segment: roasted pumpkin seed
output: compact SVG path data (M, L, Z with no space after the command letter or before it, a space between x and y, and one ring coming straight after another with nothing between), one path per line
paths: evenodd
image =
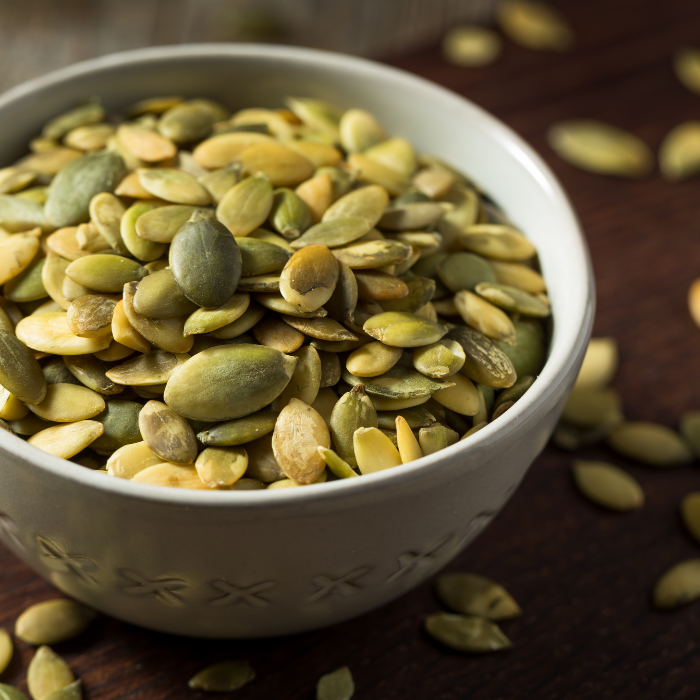
M31 606L23 611L15 623L15 635L24 642L37 646L54 644L71 639L83 633L95 618L96 614L92 609L68 599L60 598L42 602Z
M457 651L472 653L484 653L503 650L512 646L510 641L495 623L486 618L448 613L438 613L427 617L425 624L426 632L437 641Z
M623 470L613 465L602 462L578 461L572 465L574 480L581 493L594 502L609 509L619 511L628 511L641 508L644 502L644 493L637 480Z
M473 615L493 620L507 619L520 615L521 610L517 603L503 586L483 576L465 573L452 573L439 576L436 582L436 592L442 603L452 611L466 615Z
M653 591L653 602L656 607L662 609L676 608L691 603L700 597L700 558L686 560L677 564L663 574L656 584Z
M27 686L33 700L41 700L54 691L60 690L71 684L75 679L73 674L66 662L47 646L40 646L37 650L30 662L27 671Z
M255 679L255 673L248 660L236 660L234 661L226 661L211 665L199 672L189 680L188 685L191 689L207 692L231 692L240 688Z
M663 467L670 467L686 464L693 461L693 455L691 449L679 434L667 427L659 424L644 422L620 422L611 429L607 437L607 441L611 448L623 456L652 466Z

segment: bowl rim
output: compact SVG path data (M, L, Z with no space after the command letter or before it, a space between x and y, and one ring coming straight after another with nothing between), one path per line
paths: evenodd
M131 482L116 478L107 479L97 478L84 467L44 452L22 440L0 438L0 446L15 457L69 481L128 499L156 502L163 504L215 508L283 508L290 505L299 506L342 498L351 506L354 499L390 485L398 485L425 478L459 458L465 470L473 468L468 458L489 448L494 442L510 434L524 421L536 419L538 409L557 391L568 371L581 355L592 328L595 303L594 277L589 252L580 225L567 196L553 173L536 152L519 136L496 117L461 95L410 72L367 59L323 50L256 43L208 43L152 47L120 52L79 62L22 83L0 95L0 110L43 89L98 71L137 64L165 62L188 57L274 59L309 65L323 63L331 69L351 70L371 78L379 73L393 81L452 102L456 108L470 112L514 158L518 159L559 208L559 214L568 220L567 243L573 247L573 258L580 267L583 284L577 296L578 332L560 338L555 352L552 346L542 371L525 395L505 414L488 424L465 444L458 443L400 467L363 475L359 480L343 479L323 484L321 488L278 489L271 495L268 490L202 492L198 490L168 488Z

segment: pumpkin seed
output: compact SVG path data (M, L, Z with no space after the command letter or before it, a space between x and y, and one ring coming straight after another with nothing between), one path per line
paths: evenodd
M263 224L269 216L274 200L273 187L268 177L261 175L256 175L252 177L248 177L232 187L223 197L216 210L216 216L229 230L236 237L246 236Z
M29 404L30 410L41 418L48 421L64 423L86 420L95 416L105 408L105 402L101 395L83 386L59 383L48 385L44 399L35 405Z
M465 323L493 340L499 340L512 346L515 345L515 329L511 320L504 312L497 308L499 304L495 305L466 290L461 290L454 296L454 304ZM481 294L493 301L492 295L483 294L485 285L481 283L476 286ZM510 300L510 296L505 297Z
M47 646L40 646L31 660L27 670L27 686L31 695L34 700L42 700L51 692L62 689L71 684L75 679L73 674L66 662Z
M28 407L19 399L2 387L0 394L0 419L8 421L20 420L26 416L29 412Z
M287 477L301 484L310 484L317 480L325 468L325 462L316 447L330 447L331 441L328 429L322 417L311 406L293 397L281 411L277 419L272 439L272 449L279 466Z
M137 234L146 240L159 243L170 243L179 229L189 220L196 209L191 206L178 204L158 207L141 214L137 219L135 225Z
M208 308L217 308L224 304L234 293L241 275L241 253L234 238L223 224L210 217L197 212L178 232L171 243L170 256L172 274L178 286L185 296L200 306Z
M324 222L343 217L361 217L366 219L372 228L379 222L388 203L388 195L386 190L378 185L369 185L343 195L326 210L322 218Z
M72 302L67 313L67 324L73 334L80 337L92 338L110 335L113 315L116 304L113 300L97 295L85 295Z
M100 292L115 293L121 292L126 283L139 280L147 275L148 271L135 261L118 255L100 254L94 254L71 262L66 269L66 275L76 283Z
M670 131L662 142L659 153L659 167L664 177L670 181L679 181L688 178L700 172L700 122L693 121L681 124Z
M151 349L150 343L138 332L131 325L126 315L123 300L120 300L114 308L112 320L112 334L117 345L123 347L131 351L136 350L147 354ZM110 360L104 357L100 358L109 361L115 361L127 356L132 352L126 352L123 356L117 347L117 351L117 355L113 356L110 352Z
M409 258L412 252L411 246L400 241L382 240L374 241L359 241L341 248L335 248L331 251L335 257L345 263L352 269L369 269L404 263Z
M8 667L13 655L13 643L10 635L5 629L0 629L0 675ZM2 685L0 685L0 697L4 700L13 700L12 697L6 698L2 697Z
M35 258L26 268L12 279L6 283L3 290L5 298L13 302L20 303L35 301L45 298L48 294L43 284L42 277L42 273L46 258L41 258L37 259Z
M624 511L635 510L641 508L644 502L644 493L637 480L623 470L613 465L602 462L576 461L572 467L575 482L582 494L594 502L611 510Z
M443 340L436 343L416 348L412 354L412 361L415 369L429 377L436 379L452 376L462 368L466 358L462 346L454 340Z
M189 335L206 333L217 330L232 323L243 315L250 305L250 295L237 293L231 296L228 300L218 308L210 309L198 309L189 315L185 323L184 334Z
M34 258L39 248L39 241L37 237L29 232L24 234L16 234L0 241L0 284L4 284L16 277L26 269L27 269Z
M110 475L120 478L126 479L130 479L139 472L147 468L161 463L163 461L153 453L144 440L133 443L124 445L116 450L107 460L106 467Z
M314 167L310 161L299 153L278 143L272 142L252 145L241 152L236 159L246 173L254 173L261 172L268 176L274 187L293 187L306 180L313 175Z
M403 299L409 295L410 291L408 285L402 280L390 274L377 270L355 270L354 274L357 290L357 295L360 300L375 300L386 301L390 300ZM406 304L408 308L415 306L415 296Z
M326 246L318 245L311 245L296 251L286 264L280 276L280 291L285 300L295 308L302 312L313 312L319 309L332 295L339 277L338 265L330 250Z
M272 432L278 415L272 411L260 411L248 416L235 420L222 423L211 427L204 431L197 434L197 439L205 445L218 446L232 446L248 443Z
M345 369L342 373L342 379L352 386L362 383L366 391L371 394L396 399L406 399L430 394L434 392L443 391L449 387L454 386L454 382L437 381L404 366L397 364L385 373L377 377L357 378Z
M81 251L85 251L88 253L101 252L112 248L104 237L92 223L78 225L75 235L75 238ZM69 226L69 230L73 228Z
M6 389L21 400L29 404L39 404L44 400L47 390L47 384L39 364L23 341L8 330L0 330L0 384Z
M435 226L445 213L447 204L427 201L408 203L397 206L387 207L377 225L379 228L391 231L407 232L407 235L419 236L418 230ZM434 238L428 235L429 247L434 247Z
M92 353L107 348L110 342L109 335L95 338L83 338L73 335L68 326L66 312L54 312L26 317L19 322L16 328L17 337L30 348L42 352L61 355L75 355Z
M34 645L45 645L54 644L71 639L83 633L95 618L96 614L92 609L68 599L62 598L45 601L31 606L23 611L15 623L15 635L24 642Z
M120 125L116 133L117 137L123 146L139 159L149 163L155 163L173 158L177 153L177 148L172 141L152 129L132 123Z
M398 450L390 439L376 427L360 427L353 433L353 447L359 470L363 474L367 474L397 466L402 464L401 457Z
M21 167L10 167L0 169L0 194L11 194L22 190L30 184L36 179L37 174L31 170L27 170Z
M324 221L311 227L299 238L292 243L292 248L298 249L310 245L322 244L331 248L337 248L357 240L369 232L371 227L367 219L360 216L344 216Z
M549 305L536 296L510 286L498 284L479 283L476 288L477 294L496 305L511 312L534 317L542 318L550 315Z
M206 172L198 177L198 181L207 189L211 196L214 203L218 205L229 190L241 181L240 169L237 165L232 164L225 167L210 172Z
M424 455L428 455L446 448L456 443L459 439L459 435L453 430L446 426L438 424L419 429L419 444Z
M260 344L278 349L282 352L289 354L297 350L302 346L305 339L304 334L278 318L266 318L256 324L253 330L253 334L255 338Z
M84 125L73 128L64 138L65 145L78 150L87 151L97 151L105 148L110 137L115 133L115 129L111 124L101 123L96 123L88 125Z
M93 355L78 355L76 356L64 356L64 362L69 371L82 384L92 390L104 395L112 395L117 394L123 391L123 387L117 385L110 379L106 375L106 371L110 368L110 364L99 359Z
M196 206L205 206L211 202L211 198L207 190L191 175L182 171L164 168L138 168L136 172L142 187L155 197L177 204Z
M378 427L384 429L393 429L396 425L396 418L400 416L405 420L411 429L415 429L429 426L436 422L435 418L427 409L420 407L401 409L400 411L381 411L377 413L378 421Z
M358 153L351 153L347 159L348 165L358 172L358 176L360 179L375 185L383 187L390 195L397 196L403 193L409 186L409 180L403 173L396 170L392 167L388 166L374 158Z
M355 689L351 672L346 665L330 673L325 675L320 678L317 684L316 695L316 700L349 700L353 697Z
M513 385L517 377L514 365L502 349L484 335L473 329L469 328L455 327L448 332L447 338L458 342L463 348L465 355L465 362L460 371L469 378L476 382L497 388L506 388Z
M42 130L42 136L48 139L59 140L72 130L79 127L99 122L103 120L105 116L105 109L96 101L89 101L70 110L54 118L45 124Z
M10 233L26 231L38 226L42 231L52 230L52 226L48 222L44 213L44 206L34 201L17 196L9 195L0 195L0 226Z
M181 367L175 369L167 383L165 394L165 402L181 415L195 420L222 421L242 417L256 412L269 404L282 392L289 382L298 361L296 357L288 356L272 348L242 344L215 347L200 352Z
M355 477L358 475L351 467L332 450L321 446L318 446L317 450L319 454L324 460L327 466L336 477L340 479Z
M620 397L617 392L611 389L587 389L575 388L572 392L563 411L562 418L573 425L584 428L591 428L604 425L611 425L623 420Z
M0 700L28 700L26 695L17 689L12 686L6 684L0 683Z
M690 286L688 294L688 302L690 314L696 325L700 327L700 279L696 279Z
M507 262L496 260L490 260L490 264L496 276L496 280L480 280L484 282L498 282L499 284L512 286L530 294L537 294L546 291L546 286L543 278L538 272L524 264L520 263Z
M515 42L527 48L538 50L564 51L570 48L574 41L574 35L568 23L560 13L550 5L532 0L505 0L498 5L497 16L499 24L504 32Z
M423 455L420 445L407 421L401 415L397 415L395 422L397 437L397 445L401 459L404 464L416 459L420 459Z
M403 352L402 348L389 346L377 341L373 341L353 351L347 359L346 366L348 372L357 377L374 377L385 374L398 362Z
M653 168L654 157L644 142L631 134L615 127L595 120L569 120L552 126L548 133L548 141L551 148L563 159L573 165L591 172L622 177L638 178L648 175Z
M51 692L46 695L43 700L82 700L82 681L78 679L64 688L58 689ZM98 472L101 470L96 470L94 471Z
M311 214L304 200L291 189L282 188L275 191L269 219L274 229L288 239L295 239L311 225Z
M133 353L133 349L116 341L112 341L106 350L99 351L94 353L95 357L106 362L115 362L124 359Z
M674 67L677 77L683 85L693 92L700 94L700 52L694 48L684 47L677 51L674 58Z
M535 377L525 375L518 378L512 386L500 392L498 398L494 404L494 408L498 408L501 404L509 402L515 402L521 398L532 385L535 381Z
M207 667L191 678L187 685L192 689L208 692L231 692L240 688L255 679L255 673L248 660L223 661Z
M284 144L289 148L305 157L315 168L331 166L335 166L342 160L342 154L338 149L327 143L322 143L323 136L318 141L301 139L288 141ZM317 134L308 136L317 138Z
M265 309L251 300L245 312L236 320L212 332L213 336L224 340L235 338L242 335L255 326L265 314Z
M479 406L479 397L476 389L473 383L465 376L461 374L456 374L450 377L450 380L454 385L434 394L433 398L440 404L461 415L474 415L478 412Z
M158 486L199 490L203 490L207 488L201 480L194 466L173 464L168 462L164 462L159 464L145 468L134 475L130 480L135 482Z
M242 277L258 276L264 274L281 270L292 255L279 246L269 242L252 238L244 237L236 239L240 249L242 260Z
M160 402L152 400L145 404L139 415L139 427L144 440L153 453L165 460L178 464L191 464L197 458L197 446L195 434L187 421L166 405Z
M360 428L377 428L377 414L372 402L366 394L362 384L356 384L351 391L344 394L337 402L333 408L330 418L330 430L335 450L342 459L353 467L357 466L357 461L354 450L354 435L356 430Z
M45 208L46 218L56 227L75 225L88 219L91 199L100 193L113 191L121 177L124 166L123 160L117 154L105 152L85 155L75 159L60 170L49 187Z
M688 412L681 416L680 425L680 433L688 444L692 449L696 457L700 458L700 411Z
M472 615L493 620L499 620L512 618L521 614L521 610L516 602L504 587L489 579L480 575L464 573L452 573L439 576L436 582L436 592L442 603L452 611L466 615Z
M271 405L272 410L279 411L289 404L292 399L297 399L310 405L314 402L319 391L322 371L320 358L316 349L307 345L292 354L299 360L287 385Z
M448 613L438 613L427 617L425 624L426 632L437 641L457 651L472 653L485 653L505 649L513 646L510 641L496 624L486 618Z
M480 255L498 260L514 262L528 260L536 254L536 250L530 241L521 233L510 226L499 224L473 224L460 233L460 242L467 250Z
M676 608L690 603L700 597L700 559L695 558L678 563L665 572L655 585L653 593L653 600L656 607L662 609Z
M214 114L202 104L190 103L180 103L165 111L158 122L158 131L166 138L178 144L189 143L202 140L208 136L211 131L214 121Z
M386 133L374 116L362 109L351 109L342 114L339 124L340 143L346 151L351 153L362 152L387 138Z
M208 488L217 488L223 486L230 486L240 479L246 471L248 464L248 456L245 449L238 447L234 448L208 447L197 456L195 466L202 481Z
M475 25L463 25L452 29L447 33L442 42L442 54L447 61L457 66L479 66L486 65L494 61L501 51L501 42L498 36L491 30Z
M262 275L245 278L243 276L239 281L237 292L248 292L279 293L279 275L275 273Z
M338 322L328 318L301 318L283 315L282 320L292 327L310 337L330 341L340 341L347 340L354 341L358 339L355 335L344 327Z
M156 243L146 240L138 235L136 228L136 223L139 217L155 208L153 204L143 202L139 202L131 206L124 214L121 220L120 227L120 232L122 240L129 253L139 260L147 262L158 260L165 254L167 246L162 243Z
M681 502L680 507L681 517L688 532L696 541L700 542L700 492L692 492L684 496Z
M196 313L197 305L191 301L182 293L173 276L172 270L168 268L152 273L146 277L138 284L133 302L134 310L139 314L148 318L176 318L188 314Z
M517 375L537 375L544 365L545 351L544 333L541 325L535 322L526 320L513 320L517 343L513 346L496 340L495 345L509 358Z
M371 336L379 340L384 344L396 347L416 347L430 344L438 341L446 334L447 328L441 324L429 320L418 315L405 312L385 312L371 317L363 326L363 330Z
M647 422L621 422L614 426L610 431L607 437L608 445L621 455L648 465L660 467L670 467L689 463L693 461L693 455L689 447L681 436L666 426Z
M136 402L116 399L107 402L105 410L95 416L95 420L100 422L104 427L104 432L91 444L91 448L102 454L107 453L109 454L126 445L138 443L143 440L139 426L139 416L143 405Z
M246 444L246 448L249 458L249 463L246 475L263 483L267 484L285 479L285 476L280 467L274 455L272 447L272 434L268 434L264 436Z
M234 161L248 148L254 145L265 144L274 144L275 140L268 135L249 131L239 131L215 135L202 142L194 149L193 154L195 161L201 166L210 170L225 167Z
M331 205L334 199L333 186L333 181L331 177L328 173L322 173L315 176L302 183L296 188L295 192L306 205L310 215L311 222L316 222L320 221L325 212Z
M151 319L137 313L134 307L133 302L137 285L134 281L124 285L123 298L123 310L129 323L141 336L154 345L169 352L178 353L186 353L192 348L193 338L184 336L184 318L166 319ZM115 320L119 311L119 303L115 309Z

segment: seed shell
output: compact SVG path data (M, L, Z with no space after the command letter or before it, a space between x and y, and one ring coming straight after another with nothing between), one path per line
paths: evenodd
M488 578L476 574L462 573L452 573L439 576L436 582L436 592L442 603L452 611L466 615L473 615L493 620L499 620L512 618L521 614L521 610L516 602L504 587Z
M71 639L83 633L95 618L96 614L92 609L68 599L60 598L36 604L24 610L15 623L15 635L24 642L34 645L50 645Z
M200 671L188 681L188 685L191 689L207 692L231 692L240 688L255 679L255 672L247 660L236 660L234 661L226 661L211 665Z
M437 641L455 650L470 653L484 653L506 649L512 646L511 642L494 622L485 618L447 613L440 613L429 616L426 620L425 625L426 632Z

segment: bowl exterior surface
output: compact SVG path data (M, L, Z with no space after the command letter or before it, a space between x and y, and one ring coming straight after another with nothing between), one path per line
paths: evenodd
M276 493L254 492L191 493L119 482L49 456L6 433L0 434L0 537L19 557L64 592L112 616L152 629L201 637L258 637L301 632L345 620L389 602L435 573L477 536L506 502L551 435L585 352L593 317L593 280L585 244L565 196L545 166L511 131L468 101L418 78L367 61L309 50L259 46L205 45L136 51L86 62L16 88L0 98L0 165L13 161L48 118L90 95L100 95L108 109L118 109L143 97L159 94L203 95L220 99L234 109L251 105L277 107L286 95L315 96L346 107L360 106L376 114L389 133L406 137L421 150L437 155L478 180L537 245L552 298L554 321L548 364L527 395L502 417L465 443L458 444L398 471Z

